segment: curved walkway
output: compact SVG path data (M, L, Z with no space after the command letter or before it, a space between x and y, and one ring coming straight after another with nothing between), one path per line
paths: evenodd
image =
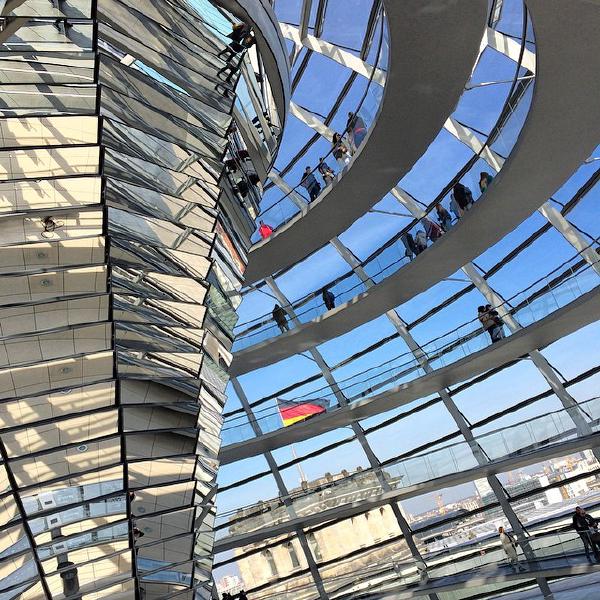
M541 577L569 577L600 572L598 564L590 564L582 553L575 553L570 555L549 556L530 562L524 560L520 561L525 570L517 573L508 565L475 570L433 578L426 584L403 586L374 594L362 593L355 597L364 600L407 600L419 597L427 597L434 593L450 593L455 590L476 589L495 583L503 584L507 582L515 583L521 580L530 580ZM500 586L496 593L501 594Z
M267 239L254 245L249 254L249 264L244 276L247 284L255 282L301 260L327 243L330 239L344 231L376 203L410 170L439 132L459 99L477 56L485 25L487 3L476 0L436 0L434 9L422 0L384 0L389 29L389 65L382 103L376 121L351 164L334 185L329 187L316 201L310 204L306 213L298 215Z
M600 95L600 79L596 76L600 63L600 11L594 3L578 1L564 2L557 0L529 0L528 5L535 27L538 56L538 74L531 108L515 148L488 190L461 221L427 250L379 284L319 318L281 335L250 347L236 354L230 370L232 375L239 375L274 363L341 335L407 301L452 274L496 243L539 208L590 154L600 139L600 115L595 102Z
M285 123L291 96L291 90L289 64L286 44L273 9L267 0L216 0L217 4L252 26L256 37L262 60L266 70L280 120L282 130Z
M215 553L218 553L272 538L292 532L300 528L312 527L330 520L337 521L374 509L389 503L418 496L448 487L452 487L478 479L521 468L554 458L600 446L600 436L595 432L588 435L576 435L572 438L522 453L516 452L511 455L481 465L452 472L448 474L384 491L358 499L358 494L350 495L350 500L345 503L270 524L252 531L227 536L215 541ZM388 468L383 466L382 472ZM326 498L322 503L328 503ZM426 458L426 455L417 458Z
M222 447L219 458L221 464L226 464L307 439L408 403L475 376L481 373L514 360L534 350L545 346L595 321L600 313L600 291L596 288L537 322L518 331L506 339L439 369L377 395L353 402L347 406L335 409L292 427L278 429L258 437Z

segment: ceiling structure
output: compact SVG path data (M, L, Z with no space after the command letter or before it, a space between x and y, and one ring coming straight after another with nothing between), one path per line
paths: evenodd
M433 600L492 598L515 591L546 598L599 573L569 521L575 504L600 510L599 240L598 199L600 5L594 0L163 0L13 0L0 2L0 362L0 600L201 599L246 589L251 599L426 598ZM257 45L228 51L230 29L241 20L250 25ZM520 542L515 560L500 545L499 525ZM260 240L261 221L274 231ZM332 141L342 133L345 154ZM302 181L307 168L317 183Z
M552 597L556 579L590 571L579 538L569 528L571 507L578 501L593 510L600 500L594 492L598 472L597 413L598 352L583 350L598 336L598 225L592 216L597 203L599 119L592 103L597 96L595 35L600 9L593 3L506 0L487 3L276 0L274 4L291 62L292 100L279 154L269 175L258 218L275 229L265 240L254 236L239 313L220 453L215 580L222 591L233 577L254 598L491 598L512 590L531 590L531 598ZM333 157L333 134L345 132L349 111L360 115L368 131L347 165ZM518 538L527 575L510 571L496 532L502 524ZM453 217L443 236L428 236L426 249L416 254L406 238L441 222L439 204ZM503 324L503 339L493 345L477 317L478 305L494 306ZM325 406L308 420L284 427L281 408L285 404ZM470 210L451 215L451 193L457 181L469 187L475 200ZM314 200L300 183L307 166L322 186ZM315 169L323 158L334 174L330 184ZM272 311L276 303L285 309L287 323L281 328ZM335 294L335 307L324 306L323 289ZM494 177L479 188L482 171ZM451 550L436 550L445 539Z

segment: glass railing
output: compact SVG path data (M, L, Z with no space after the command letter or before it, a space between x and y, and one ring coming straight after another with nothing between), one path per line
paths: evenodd
M372 496L378 496L387 490L398 490L476 468L479 464L473 452L481 452L490 461L499 461L518 455L523 455L588 433L597 433L600 429L600 397L578 403L578 408L569 410L564 409L549 413L476 437L473 443L462 441L419 455L401 459L376 469L361 470L336 480L324 478L323 483L317 487L300 489L290 496L297 517L303 517L354 502L363 502ZM281 497L226 513L217 516L217 539L247 533L290 520L290 514ZM587 432L578 432L573 421L573 410L577 411L582 420L587 424Z
M266 208L258 215L257 222L263 221L274 230L280 228L300 213L304 206L316 200L337 181L336 177L346 169L352 157L359 152L365 133L369 131L377 119L383 94L387 69L389 40L383 11L381 9L376 28L375 48L377 48L371 74L353 114L357 116L358 127L349 124L342 133L342 142L336 146L332 143L331 148L325 153L311 146L310 153L302 155L301 163L311 165L311 173L321 188L315 194L311 194L301 183L304 172L298 175L299 182ZM324 162L333 174L333 180L329 183L324 179L318 169L320 158L324 158ZM345 160L335 158L334 153L341 144L348 150ZM261 238L258 231L250 238L254 242L259 242ZM300 198L302 208L295 203Z
M458 588L456 592L450 591L443 592L445 600L456 598L458 600L465 597L465 592L460 590L460 584L483 578L490 581L486 585L486 592L493 592L495 586L499 590L506 584L505 577L516 572L508 562L505 552L499 544L498 535L483 544L474 544L468 556L445 556L441 564L433 564L427 555L422 556L427 567L425 578L418 572L415 559L405 559L401 562L388 561L336 578L334 582L340 591L343 585L348 593L348 583L360 582L361 587L367 586L371 593L381 592L385 590L400 592L418 585L433 592L445 586ZM524 574L553 569L565 569L569 567L589 564L584 555L581 540L575 532L560 532L540 535L526 538L527 555L522 548L518 548L519 571ZM482 589L479 585L477 591Z
M373 283L365 283L354 273L338 282L324 286L334 294L336 307L355 299L360 294L366 292L372 284L377 284L396 273L404 266L408 264L419 254L425 251L448 230L459 222L462 211L455 206L450 192L438 202L447 214L445 222L435 209L429 212L427 216L419 220L403 233L401 237L393 239L375 256L361 265ZM234 331L236 335L233 350L237 352L277 336L286 331L276 324L271 314L265 314L251 321L237 324ZM288 329L314 321L328 312L319 289L283 308L291 308L294 312L296 319L287 318ZM486 169L478 159L461 179L472 190L474 205L481 196L479 190L475 190L473 181L478 180L481 171ZM491 171L489 166L486 171Z
M337 382L339 388L350 403L382 392L425 374L424 360L435 370L452 364L485 348L490 345L490 338L477 319L472 319L420 346L421 355L417 357L408 351L387 361ZM510 314L523 327L533 324L572 302L585 293L597 287L600 279L590 264L582 265L582 256L576 253L572 258L495 308ZM253 438L254 434L244 414L238 413L229 417L226 414L222 435L223 445L236 443ZM274 431L283 427L276 401L274 397L272 404L254 410L254 417L263 433ZM309 393L291 397L281 396L288 401L302 402L317 398L328 403L328 410L337 408L337 401L334 390L326 386ZM508 333L506 325L503 332ZM590 246L597 244L596 239Z
M408 228L384 245L376 255L366 260L362 266L374 283L378 283L397 272L419 253L435 243L440 229L446 230L456 225L464 211L452 199L452 192L448 191L446 195L436 200L435 205L441 205L448 216L441 217L434 205L427 209L425 217L417 220ZM514 107L507 101L497 126L466 172L458 180L471 191L475 204L484 192L480 190L480 173L486 172L493 177L498 173L481 157L486 147L498 153L497 158L502 161L501 157L509 155L515 145L531 104L533 86L530 81L519 102ZM279 335L284 332L274 321L270 312L248 321L237 324L235 329L236 337L233 350L239 351ZM298 323L288 317L287 325L290 329L314 320L328 312L322 299L320 289L314 291L284 307L294 310ZM354 275L337 284L333 282L325 286L336 296L336 306L344 304L369 288ZM284 196L285 204L281 209L283 219L288 222L300 209L291 209L292 203L289 194ZM423 232L420 237L422 242L417 250L407 239L407 234L416 241L419 230ZM515 77L519 70L515 62ZM309 203L309 197L305 193L305 200Z

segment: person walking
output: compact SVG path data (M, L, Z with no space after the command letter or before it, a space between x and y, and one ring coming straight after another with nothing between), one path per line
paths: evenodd
M573 527L577 532L583 542L586 556L589 562L593 562L590 555L590 549L593 551L596 561L600 562L600 546L598 542L598 521L590 515L581 507L577 506L573 515L572 521Z
M478 307L478 318L484 330L487 331L490 337L492 344L497 342L504 338L503 322L498 312L489 305L487 305Z
M440 201L436 206L436 212L438 220L443 231L448 232L452 225L452 218L449 212L443 206Z
M443 231L441 227L433 221L427 217L423 217L423 223L427 237L433 242L434 242L438 239L443 235Z
M470 189L459 182L457 182L453 187L452 196L458 206L459 212L460 217L462 217L465 211L469 210L473 203L472 193L471 193Z
M527 570L519 563L517 551L518 543L513 536L504 530L504 527L499 527L498 531L501 544L506 555L510 566L515 572Z
M338 163L342 169L349 164L350 160L350 153L347 147L344 143L340 134L336 132L333 135L332 141L333 147L333 155Z
M259 221L259 234L263 240L266 239L271 236L273 232L273 228L269 225L265 224L263 220Z
M322 177L324 181L325 186L330 185L333 181L335 174L329 165L324 161L326 160L322 157L319 158L319 163L317 168Z
M323 288L322 293L322 297L327 310L332 310L335 306L335 297L333 293L329 290L327 288Z
M493 180L493 176L487 172L481 172L480 175L479 186L481 193L484 193L487 189L489 185L492 181Z
M289 330L289 324L287 319L287 315L285 311L282 307L277 304L276 303L272 312L272 317L273 319L280 329L282 333Z
M308 165L305 169L300 185L306 189L310 197L310 201L314 201L318 196L321 190L321 186L311 171L311 169Z
M416 234L415 239L414 237L415 243L415 247L417 255L427 249L427 238L424 230L419 230Z

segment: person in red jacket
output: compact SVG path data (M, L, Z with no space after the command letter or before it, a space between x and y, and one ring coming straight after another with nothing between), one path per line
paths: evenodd
M270 226L266 224L261 220L260 222L259 220L259 233L262 239L266 239L271 236L273 232L273 228Z

